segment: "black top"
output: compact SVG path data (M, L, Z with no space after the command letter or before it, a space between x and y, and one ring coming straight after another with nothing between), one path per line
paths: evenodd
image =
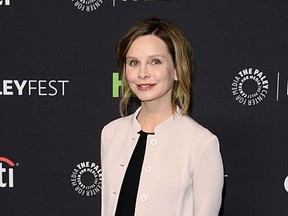
M140 136L137 143L132 155L128 166L125 175L122 185L117 205L115 216L134 216L136 200L141 172L143 162L145 153L147 137L148 133L142 131L138 132Z

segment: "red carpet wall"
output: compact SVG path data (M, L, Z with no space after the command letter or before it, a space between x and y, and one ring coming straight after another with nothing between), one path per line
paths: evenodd
M288 210L288 24L288 3L284 1L162 0L54 0L47 1L25 0L0 0L0 7L0 216L29 216L33 215L50 216L76 216L100 215L101 170L100 163L100 136L101 128L110 121L118 117L119 87L121 83L118 76L114 49L118 40L132 24L146 17L156 16L170 20L180 26L194 46L196 61L193 83L193 118L216 134L220 140L225 169L225 186L221 216L288 216Z

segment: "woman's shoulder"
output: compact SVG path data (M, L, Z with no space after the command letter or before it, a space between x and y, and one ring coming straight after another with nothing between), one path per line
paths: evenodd
M201 124L199 123L191 117L187 115L186 115L182 117L181 126L185 131L192 135L210 138L215 136L210 130Z
M121 131L126 130L126 132L128 128L126 127L130 127L136 124L135 121L137 115L138 115L140 108L138 108L135 112L129 115L115 119L106 124L103 128L102 131L108 130L117 131Z
M122 127L129 123L131 121L132 117L132 115L128 115L130 116L121 117L113 120L106 124L103 128L104 129L109 129Z

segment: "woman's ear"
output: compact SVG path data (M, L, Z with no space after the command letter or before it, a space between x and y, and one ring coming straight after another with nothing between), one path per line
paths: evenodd
M178 81L178 78L176 69L174 69L174 81Z

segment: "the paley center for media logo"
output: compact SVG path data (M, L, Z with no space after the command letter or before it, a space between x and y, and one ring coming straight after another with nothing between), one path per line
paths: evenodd
M269 87L269 82L265 74L260 70L256 68L247 68L238 72L238 73L234 78L232 84L231 91L232 89L232 95L236 98L234 99L240 103L240 104L249 106L253 106L258 104L264 100L268 93Z
M88 197L93 196L100 192L102 184L102 171L100 167L100 166L93 162L88 161L84 161L76 165L76 166L73 170L71 176L71 183L74 188L74 189L79 195L86 196Z
M73 1L75 7L81 11L90 12L97 10L103 3L103 0L72 0L72 3Z
M0 157L0 188L13 188L14 186L14 169L16 165L13 161L5 157Z

